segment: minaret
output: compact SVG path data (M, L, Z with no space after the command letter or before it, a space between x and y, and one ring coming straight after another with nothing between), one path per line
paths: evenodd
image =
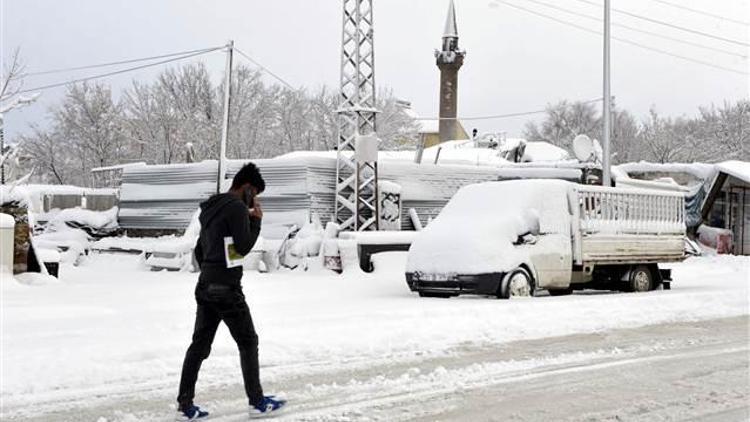
M436 63L441 72L440 87L440 108L439 115L441 119L439 125L440 143L455 139L457 135L457 106L458 84L458 72L464 62L465 52L458 47L458 34L456 21L454 1L450 1L443 39L442 51L435 51Z

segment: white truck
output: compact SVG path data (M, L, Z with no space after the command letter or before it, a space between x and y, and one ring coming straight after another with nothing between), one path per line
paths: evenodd
M575 289L592 288L641 292L651 290L661 285L666 289L670 288L671 272L658 269L658 263L682 261L685 257L685 211L683 193L675 192L590 186L555 180L521 180L475 184L461 189L431 224L416 237L409 250L406 273L408 287L422 296L447 297L463 294L493 295L502 298L533 295L536 289L545 289L552 295L570 294Z

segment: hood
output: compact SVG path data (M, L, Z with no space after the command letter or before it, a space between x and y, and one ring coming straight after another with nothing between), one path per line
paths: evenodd
M228 193L221 193L213 196L200 204L201 211L199 219L202 227L206 227L209 222L213 220L224 207L234 201L239 201L239 199Z

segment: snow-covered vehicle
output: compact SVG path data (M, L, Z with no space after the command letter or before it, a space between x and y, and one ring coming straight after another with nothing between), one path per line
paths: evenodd
M570 294L574 289L593 288L635 291L649 291L661 285L669 289L671 278L669 270L659 270L658 263L684 260L685 222L684 195L679 192L613 188L581 185L557 180L519 180L476 184L461 188L435 220L414 240L409 250L405 277L409 288L422 296L447 297L465 293L492 295L502 298L533 295L536 289L546 289L552 295Z

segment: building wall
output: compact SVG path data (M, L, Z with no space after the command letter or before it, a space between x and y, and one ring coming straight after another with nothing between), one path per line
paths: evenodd
M429 132L420 134L424 143L424 147L427 148L437 145L441 143L441 138L439 132ZM469 139L469 135L468 135L460 121L454 127L455 131L453 136L448 140L458 140Z

